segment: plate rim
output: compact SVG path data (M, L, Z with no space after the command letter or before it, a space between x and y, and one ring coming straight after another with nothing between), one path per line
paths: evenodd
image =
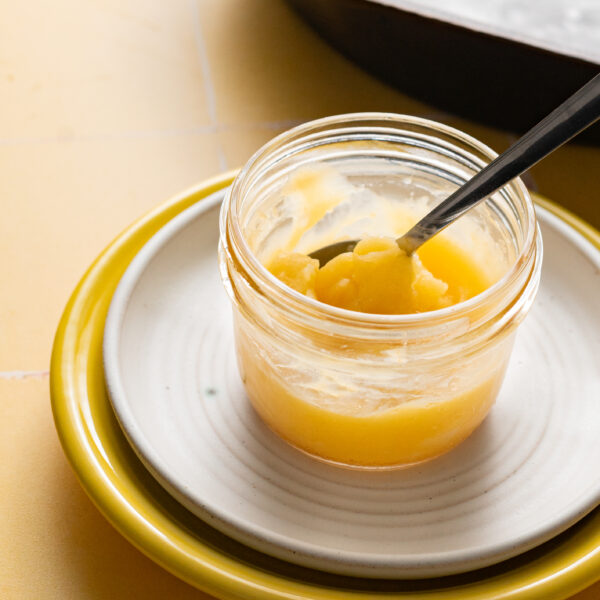
M142 246L165 224L188 207L230 184L236 172L232 171L200 183L166 201L125 229L93 262L69 299L57 330L52 353L50 381L52 407L56 427L63 448L83 487L104 516L131 542L154 561L194 586L221 597L252 598L288 598L327 599L370 598L372 593L327 588L308 582L299 582L234 561L203 545L193 544L179 531L169 531L174 539L167 542L156 529L156 515L150 515L137 500L134 487L127 481L120 489L114 472L98 452L79 406L79 399L87 397L87 388L82 388L81 375L90 371L98 383L98 365L93 363L97 357L90 345L103 336L105 315L121 275ZM528 569L519 569L520 578L511 570L499 578L484 579L469 585L469 592L462 586L423 593L430 599L471 598L513 598L520 592L530 597L563 598L593 583L600 574L600 525L592 539L583 544L583 555L554 566L543 564L537 576ZM581 219L550 201L535 195L536 202L569 225L600 250L600 233ZM393 592L380 598L419 598L419 593ZM97 305L92 317L82 322L83 316L89 316L90 302ZM169 529L169 519L163 519L160 525Z
M105 323L103 339L103 359L105 380L111 405L123 432L140 460L166 490L194 514L236 540L270 556L306 567L344 575L354 573L370 578L396 578L419 579L459 574L490 566L514 557L540 545L562 533L598 506L600 488L586 494L583 502L579 497L567 513L534 529L501 543L482 545L450 551L413 555L408 554L396 555L388 553L370 554L366 563L360 552L349 550L336 550L285 536L224 511L212 502L203 502L201 490L193 489L170 474L167 463L148 438L135 417L125 389L121 366L120 336L128 306L139 282L158 255L175 239L210 211L215 209L226 192L226 188L183 210L166 224L142 246L121 277L111 301ZM565 223L540 206L546 223L560 235L579 248L587 259L591 259L591 249L581 247L581 238ZM597 249L593 247L597 259Z

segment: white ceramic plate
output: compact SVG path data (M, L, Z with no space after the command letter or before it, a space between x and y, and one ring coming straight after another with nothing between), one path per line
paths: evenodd
M499 562L535 546L561 532L600 503L600 310L600 252L563 221L538 207L545 247L541 288L534 307L520 330L506 380L497 402L486 421L466 442L442 458L409 470L384 473L351 472L316 462L282 442L263 425L248 403L236 369L229 302L219 278L217 257L219 194L179 214L146 244L127 269L113 298L105 328L104 353L106 379L114 409L131 444L158 481L191 511L232 537L255 548L288 561L323 570L356 576L418 578L462 572Z

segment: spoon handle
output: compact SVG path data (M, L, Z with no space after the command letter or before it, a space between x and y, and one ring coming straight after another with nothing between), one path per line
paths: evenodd
M410 254L430 238L480 202L526 170L595 121L600 117L600 74L597 75L499 156L441 203L398 240L400 247Z

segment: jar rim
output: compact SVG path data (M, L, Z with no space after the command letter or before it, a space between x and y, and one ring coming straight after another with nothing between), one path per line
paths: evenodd
M261 159L268 155L270 150L293 136L297 140L303 134L328 125L358 125L362 122L375 121L386 122L402 131L403 124L427 128L432 134L442 133L478 151L487 159L492 160L498 156L496 152L475 138L453 127L424 118L394 113L380 112L363 112L335 115L313 120L294 127L273 138L254 153L236 177L225 198L221 215L221 242L226 250L230 240L234 242L237 258L253 275L252 279L271 299L281 295L280 304L289 310L293 309L304 312L308 309L329 321L336 321L353 326L391 329L434 325L465 316L473 310L494 302L520 275L530 260L531 254L536 251L538 233L533 202L529 193L521 179L517 177L501 189L511 188L524 200L526 219L526 236L514 262L503 276L489 288L467 300L441 309L411 314L383 314L359 312L333 306L309 297L289 287L268 271L249 246L241 229L238 217L240 197L234 197L241 183ZM229 235L230 230L233 234L233 240ZM456 145L456 151L463 151Z

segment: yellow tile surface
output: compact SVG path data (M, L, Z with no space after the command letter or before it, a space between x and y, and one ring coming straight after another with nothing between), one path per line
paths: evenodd
M127 542L98 512L79 485L63 454L52 423L47 376L17 380L0 380L0 480L2 484L0 499L0 596L3 600L106 600L110 599L179 600L208 600L208 596L183 583L155 564Z
M429 110L424 104L410 99L366 74L330 48L307 27L284 3L271 0L256 0L252 2L242 2L238 0L198 0L197 20L204 39L215 93L217 118L220 122L244 125L250 123L286 121L292 119L306 120L338 113L370 110L421 113Z
M251 156L255 151L272 138L287 129L285 125L273 123L275 124L258 127L254 126L246 127L237 127L219 133L219 143L226 161L228 165L236 166L243 165Z
M600 228L600 147L587 147L575 144L569 144L561 148L532 169L532 175L541 193L565 206L591 223L597 228Z
M208 176L243 163L262 143L294 124L324 115L365 110L404 112L440 120L471 133L501 152L515 137L447 114L398 92L358 69L314 34L283 2L276 0L172 0L168 2L141 0L56 0L52 2L4 2L0 30L0 352L0 598L9 600L157 598L207 599L154 565L111 528L83 493L62 454L50 416L47 374L52 338L62 310L74 286L94 257L131 221L171 195ZM600 149L570 144L536 167L527 182L600 227ZM600 583L575 596L573 600L595 600L600 597ZM16 380L13 373L23 371L33 375Z
M0 141L63 139L86 137L121 136L129 132L198 128L212 123L208 112L189 1L173 0L166 2L147 2L143 0L84 2L76 0L56 0L52 2L16 2L3 6L3 17L0 21L0 38L2 45L0 56Z
M0 371L48 369L53 334L64 305L80 277L99 252L128 224L163 200L198 181L219 172L219 162L214 151L216 136L145 136L125 140L26 144L0 147L0 194L3 217L0 221L0 272L0 338L10 343L0 343Z

